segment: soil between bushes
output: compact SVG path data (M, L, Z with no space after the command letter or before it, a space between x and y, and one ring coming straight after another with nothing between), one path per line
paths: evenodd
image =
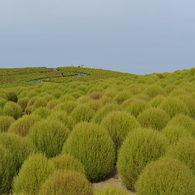
M94 192L95 191L102 188L106 185L110 184L120 186L124 188L125 188L124 184L122 182L117 173L116 166L113 170L108 176L105 180L91 184L93 185ZM135 192L128 190L127 189L128 194L131 195L136 195Z

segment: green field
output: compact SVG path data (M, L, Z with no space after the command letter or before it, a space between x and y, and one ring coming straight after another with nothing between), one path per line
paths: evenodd
M139 195L195 195L195 68L173 71L175 72L156 73L145 75L138 75L106 70L78 67L58 67L54 70L43 67L32 68L0 69L0 194L29 195L63 195L94 195L122 195L129 194L130 190ZM117 176L123 183L123 188L113 185L103 187L97 190L92 187L96 182L103 182L114 169L117 169Z

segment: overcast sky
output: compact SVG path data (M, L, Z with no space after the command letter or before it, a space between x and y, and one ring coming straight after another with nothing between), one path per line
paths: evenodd
M35 67L55 67L68 66L72 64L76 66L83 65L87 67L99 68L136 74L148 74L156 72L172 72L176 70L189 69L195 66L195 0L88 0L0 0L0 68Z

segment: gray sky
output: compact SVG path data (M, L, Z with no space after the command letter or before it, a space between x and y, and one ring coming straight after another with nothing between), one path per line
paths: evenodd
M88 67L99 68L136 74L148 74L156 72L172 72L176 70L189 69L195 66L195 0L189 0L114 0L12 0L0 0L0 68L35 67L45 66L46 67L53 67L68 66L72 64L76 66L81 65Z

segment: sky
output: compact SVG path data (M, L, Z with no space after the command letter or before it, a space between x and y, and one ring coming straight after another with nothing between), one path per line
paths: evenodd
M51 68L74 65L75 66L83 65L86 67L98 68L141 75L146 74L169 72L177 70L189 69L195 66L195 1L193 0L101 0L0 0L0 68L46 67Z

